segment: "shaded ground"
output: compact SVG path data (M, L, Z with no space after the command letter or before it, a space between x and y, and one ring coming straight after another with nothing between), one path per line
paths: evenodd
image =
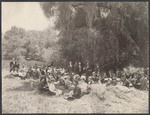
M137 90L133 88L129 88L129 89L125 87L120 85L107 87L104 85L100 84L96 84L92 85L92 90L90 94L84 96L80 99L77 99L73 101L68 101L64 99L64 96L50 96L46 93L40 93L37 89L38 84L38 80L33 80L29 79L25 80L21 80L20 78L16 78L8 76L5 76L9 74L9 73L7 69L3 69L2 72L2 112L5 113L148 113L148 91L143 91ZM31 82L33 82L33 85L31 85Z

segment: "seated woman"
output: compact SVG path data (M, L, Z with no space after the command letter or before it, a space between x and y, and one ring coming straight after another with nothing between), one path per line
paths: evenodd
M146 77L148 76L144 75L146 76L143 75L140 80L141 88L139 89L144 90L148 90L148 86L147 81L148 81Z
M47 86L46 75L43 75L40 80L39 86L39 90L47 91L45 90L47 90Z
M72 90L74 91L72 91L68 94L65 95L67 96L63 99L71 100L78 99L82 96L81 93L81 88L77 86L79 85L75 82L74 83L75 88Z
M136 83L136 79L133 73L130 78L130 81L133 87L135 87Z
M37 70L33 67L31 68L32 72L32 75L33 79L36 79Z
M111 84L114 86L117 84L117 80L116 76L113 76Z
M19 77L21 77L21 79L25 80L27 71L25 67L24 68L24 64L21 69L20 68L18 75L19 73Z
M33 73L33 79L36 79L34 80L38 79L38 71L36 69Z
M141 87L140 78L141 80L141 75L139 74L137 74L136 78L135 87L136 89L140 89Z
M65 83L64 76L62 74L59 79L60 86L61 85L65 85Z
M73 77L72 82L73 84L77 84L80 79L80 76L77 74L76 73Z
M120 79L121 85L123 85L126 80L126 76L124 72L123 71L121 78Z
M123 86L129 87L130 83L129 79L126 78L124 82L123 81Z
M112 80L113 79L109 78L107 80L106 86L110 86L112 82Z
M60 90L58 89L56 89L55 85L55 81L54 83L55 79L51 79L51 80L47 82L49 90L51 95L60 95L64 93Z
M88 84L90 85L94 83L93 78L94 77L90 76L88 78Z
M30 66L26 74L27 79L28 78L31 78L32 76L32 74L33 72L31 67Z
M69 80L70 79L65 77L64 80L64 84L66 89L70 89L72 85L72 82Z
M90 84L89 86L86 82L86 78L82 77L81 78L81 79L78 83L78 87L82 89L81 90L82 95L87 94L91 93L90 92Z
M107 76L106 73L103 73L101 77L101 80L100 80L102 84L106 83L107 82L106 79Z
M96 72L93 72L92 74L92 78L94 82L94 83L98 83L99 77L98 78Z
M65 95L68 96L64 98L68 100L78 99L82 97L83 95L91 93L90 92L90 88L86 82L84 81L87 79L82 78L80 81L76 82L74 82L74 86L75 86L73 90L73 92L72 90L69 94Z
M53 68L49 67L48 66L47 73L52 73L52 69Z

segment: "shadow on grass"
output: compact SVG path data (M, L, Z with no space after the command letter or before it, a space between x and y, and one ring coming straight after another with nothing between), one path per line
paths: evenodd
M9 91L33 91L38 89L38 81L34 81L33 84L34 85L31 85L31 81L25 81L21 83L23 84L22 85L18 87L10 88L6 90Z
M4 78L13 79L16 77L17 76L15 76L11 74L4 76Z
M51 96L52 96L52 95L48 89L46 90L39 90L39 81L37 80L35 81L34 79L34 81L30 79L31 80L26 79L28 80L22 80L21 85L22 86L16 87L12 87L6 90L7 91L14 91L18 92L21 91L19 92L25 91L30 92L31 91L35 91L31 93L35 95L36 95ZM72 88L70 89L63 88L65 87L58 84L56 85L55 85L57 89L62 90L64 94L67 93L68 93L72 90L74 90Z

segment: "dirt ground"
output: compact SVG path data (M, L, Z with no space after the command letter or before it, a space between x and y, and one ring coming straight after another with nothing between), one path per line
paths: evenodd
M38 80L26 79L28 80L21 80L21 79L16 77L16 78L10 76L6 76L9 74L8 68L3 68L2 71L2 113L148 113L149 109L148 104L149 100L148 99L148 91L143 91L137 90L133 88L127 88L121 85L113 86L106 87L105 85L101 84L95 84L91 86L92 89L90 94L84 96L79 99L78 99L71 101L65 100L63 95L61 96L51 96L46 93L40 93L37 88L38 84ZM31 85L31 82L33 82L33 85Z

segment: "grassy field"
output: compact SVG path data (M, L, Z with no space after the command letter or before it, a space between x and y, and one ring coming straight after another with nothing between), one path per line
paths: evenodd
M128 88L119 85L115 86L106 87L105 85L100 84L96 84L92 85L92 89L90 94L86 95L79 99L77 99L73 101L68 101L64 99L64 95L60 96L51 96L47 93L42 93L38 91L38 80L26 79L28 80L21 80L20 78L16 78L9 76L9 67L9 62L7 61L3 61L2 78L2 113L148 113L148 91L143 91L137 90L133 88ZM29 64L33 64L36 62L28 62ZM31 83L32 82L35 84L31 85ZM27 65L27 61L26 63L22 62Z

